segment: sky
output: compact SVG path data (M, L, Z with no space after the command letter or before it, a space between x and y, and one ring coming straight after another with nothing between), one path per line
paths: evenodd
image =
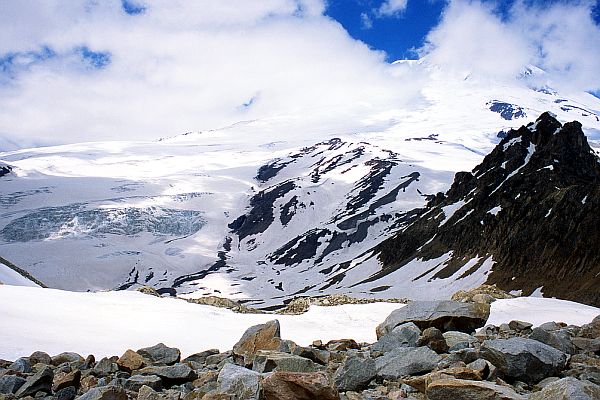
M421 89L428 78L425 73L391 64L397 59L421 59L448 72L468 73L498 79L513 79L529 64L546 70L545 79L554 86L599 93L600 87L600 17L598 1L584 0L541 1L531 0L500 1L486 0L177 0L0 0L0 150L15 145L19 146L101 140L150 139L187 132L218 128L244 120L287 118L306 130L318 125L340 130L349 118L360 122L383 110L419 105Z

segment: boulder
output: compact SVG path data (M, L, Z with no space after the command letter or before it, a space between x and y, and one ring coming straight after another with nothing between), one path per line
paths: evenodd
M193 354L187 357L183 360L181 361L186 362L195 362L200 364L204 364L206 361L207 357L218 354L221 352L217 349L210 349L205 351L198 353Z
M153 389L158 391L162 390L162 382L161 378L155 375L134 375L126 380L124 386L128 390L137 392L143 387L141 386L146 386Z
M497 367L500 374L507 379L512 380L517 380L529 383L535 383L547 377L556 375L562 371L566 366L567 358L566 354L554 348L535 340L519 337L514 338L490 340L484 342L481 348L481 356Z
M0 394L13 394L17 392L25 383L27 379L14 375L5 375L0 377Z
M482 381L482 376L480 372L469 368L459 367L454 367L452 368L444 369L439 371L433 372L423 375L406 377L402 378L402 382L416 389L420 392L425 393L427 387L434 381L445 379L461 379Z
M469 333L473 332L478 328L483 326L489 317L490 308L489 304L481 303L465 303L447 300L439 301L414 301L402 308L393 311L376 329L377 337L380 338L390 332L397 326L403 323L412 322L421 329L432 327L438 328L443 332L454 330Z
M27 379L25 383L19 388L15 394L18 397L32 396L39 391L47 393L51 393L52 386L53 380L54 375L52 370L49 366L45 366L45 367L41 369L35 374Z
M52 357L51 362L52 365L57 366L64 363L74 363L72 362L83 363L85 360L79 354L72 352L64 352Z
M368 385L370 381L376 377L377 373L375 361L371 358L368 357L348 356L336 371L333 377L337 389L344 392L347 391L356 391L364 389Z
M103 386L99 387L93 388L86 393L79 397L78 400L128 400L128 398L125 389L117 386Z
M77 394L77 389L73 386L68 386L61 389L56 392L55 393L52 400L73 400L76 398Z
M260 383L262 376L261 374L243 367L231 364L226 364L220 371L217 379L218 389L220 391L231 395L239 399L258 400L260 395Z
M59 372L55 374L53 381L53 391L57 392L64 388L72 386L78 388L80 384L81 376L81 370L74 370L70 372Z
M32 366L38 363L49 365L53 364L52 363L52 359L47 353L39 351L36 351L29 356L29 360Z
M26 373L30 373L32 370L32 365L29 360L28 358L23 358L23 357L18 359L8 366L8 369L12 370L16 372Z
M426 346L438 353L444 353L448 351L449 347L442 333L438 328L431 327L424 330L418 341L418 346Z
M555 400L587 400L600 399L600 386L594 384L588 381L581 381L575 378L567 377L548 384L540 391L532 394L529 399L532 400L546 400L550 399Z
M346 351L350 349L360 349L360 347L355 340L351 339L336 339L328 342L325 346L329 351Z
M526 398L508 387L499 385L485 381L475 381L459 379L443 379L432 382L426 389L427 399L432 400L525 400Z
M160 364L171 365L176 363L180 361L180 350L176 348L171 348L162 343L149 347L140 349L136 352L143 357L151 361L156 364Z
M327 365L331 358L331 353L330 351L309 347L302 347L298 346L293 350L292 354L297 355L301 357L309 359L312 361L321 365Z
M466 348L472 347L475 343L478 343L478 339L473 336L462 332L454 331L449 331L442 334L449 348L448 351L456 351L461 349Z
M96 364L92 370L95 375L99 377L104 377L117 372L119 368L114 359L104 357Z
M276 351L258 350L255 356L252 368L253 370L261 373L274 371L303 372L313 372L318 369L314 362L306 358L286 353Z
M427 347L420 347L416 348L399 348L393 351L389 352L375 360L377 373L377 376L389 380L394 380L406 375L418 374L428 372L434 369L442 359L439 355Z
M519 332L527 330L532 328L534 326L531 323L518 320L513 320L508 323L509 328L512 330Z
M326 372L300 373L276 371L263 381L263 392L264 400L311 400L315 399L324 400L338 400L339 396L338 392Z
M238 342L234 345L233 350L234 355L242 358L245 365L251 365L257 351L262 350L278 350L281 344L280 329L279 321L273 320L266 323L253 326L247 329Z
M169 385L187 382L190 382L197 378L197 374L187 364L177 364L170 366L150 366L137 371L137 374L148 375L155 375L161 378L165 383Z
M412 322L401 324L392 329L392 331L384 335L375 343L371 347L371 352L381 353L385 353L400 347L417 347L417 343L421 334L421 330Z
M538 328L534 328L529 336L530 339L536 340L543 343L548 345L567 354L575 354L575 347L568 332L564 330L548 330L537 327Z
M129 372L142 368L145 364L145 358L135 351L128 349L116 362L119 368L124 371Z
M151 388L152 387L146 386L142 386L138 391L138 393L137 400L159 400L161 399L161 395Z

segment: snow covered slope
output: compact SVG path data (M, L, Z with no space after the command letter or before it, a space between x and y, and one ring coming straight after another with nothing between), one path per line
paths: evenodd
M236 314L229 310L188 303L179 299L159 298L134 292L77 293L50 289L30 288L2 285L0 289L0 313L2 320L0 327L0 358L10 360L29 355L35 351L45 351L52 355L67 351L74 351L82 355L93 354L97 357L119 355L129 348L136 349L161 342L181 349L184 356L211 348L217 348L223 351L232 348L247 327L277 318L280 322L282 337L306 346L316 339L325 341L343 338L353 338L360 342L376 342L375 327L402 304L382 303L328 307L313 306L303 315ZM492 304L489 323L502 323L515 319L532 322L536 325L550 321L581 325L589 322L600 313L600 309L562 300L534 298L516 298L508 300L498 300Z
M153 142L121 142L87 143L0 153L0 160L14 168L12 172L0 178L0 253L53 288L73 290L124 289L149 284L165 292L199 296L210 294L256 300L255 305L271 306L297 294L340 292L364 296L390 296L380 291L387 286L395 286L394 297L444 297L460 288L479 285L486 278L483 273L459 284L452 282L416 287L407 280L426 271L430 264L416 265L410 273L375 285L352 286L381 266L367 251L411 220L410 210L425 205L429 196L448 188L456 171L472 169L498 143L505 130L533 121L542 111L553 111L561 121L580 120L593 148L597 148L600 137L600 100L586 93L559 93L549 88L535 88L526 81L496 82L449 78L432 67L430 82L423 91L423 99L411 109L373 110L372 117L349 125L353 128L300 130L302 116L281 116L265 120L243 122L220 130L192 133ZM418 63L397 63L398 70L425 67Z

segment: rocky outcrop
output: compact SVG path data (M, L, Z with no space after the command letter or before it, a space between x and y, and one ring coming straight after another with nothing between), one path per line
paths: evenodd
M508 380L517 380L529 383L537 382L548 376L554 376L558 374L565 368L567 361L567 356L562 352L540 342L535 340L518 337L507 339L501 339L485 341L481 347L481 356L498 368L502 376Z
M541 286L545 296L564 298L598 306L600 301L600 248L597 244L600 240L600 215L596 211L600 205L600 161L590 147L579 123L573 122L562 125L549 113L544 113L533 123L511 131L482 162L470 172L458 172L450 189L444 194L438 194L420 212L420 217L394 237L383 242L378 248L383 268L364 282L374 281L402 268L415 259L432 260L446 255L447 259L431 274L430 280L450 278L458 279L475 274L484 274L479 268L488 268L494 262L486 282L506 291L519 290L528 295Z
M600 398L600 348L590 352L593 341L600 341L600 317L580 327L551 322L534 327L526 321L508 321L500 326L488 325L471 335L456 331L442 332L432 326L421 331L413 322L402 323L374 344L358 343L351 339L332 340L324 344L319 340L306 347L280 337L279 324L276 320L249 328L232 351L207 350L192 355L179 362L180 350L160 344L134 352L128 349L121 357L105 357L96 362L94 355L84 358L75 353L63 353L53 357L39 351L11 362L0 360L0 400L40 399L55 400L216 400L322 399L327 400L397 400L406 398L416 400L499 400L551 399L590 400ZM561 345L574 349L570 357L555 348L539 340L538 330L560 334ZM440 346L442 340L447 347Z
M263 324L254 326L246 330L241 339L233 346L233 353L237 356L241 357L246 365L251 365L258 351L263 350L277 350L281 347L280 326L278 320L274 320Z
M454 330L469 333L473 332L478 328L484 325L489 316L490 308L488 304L482 303L464 303L452 301L413 301L406 306L393 311L386 319L383 323L378 326L376 331L378 338L390 332L398 325L408 322L412 322L421 329L434 327L444 332Z

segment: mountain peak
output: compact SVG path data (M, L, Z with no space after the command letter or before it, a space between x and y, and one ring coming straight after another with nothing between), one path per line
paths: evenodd
M578 121L562 125L550 113L543 113L535 123L511 131L473 171L457 173L451 187L446 194L438 194L421 213L418 219L394 238L388 240L380 246L380 258L385 268L372 278L378 279L416 259L430 260L451 254L436 267L429 280L444 279L459 280L473 273L484 273L488 283L497 285L505 290L523 289L527 295L544 285L544 294L599 304L600 298L594 285L600 284L600 251L597 246L600 236L597 229L600 219L593 207L600 205L600 161L591 149ZM489 257L495 262L491 271L477 271ZM479 260L467 272L463 267L473 260Z

